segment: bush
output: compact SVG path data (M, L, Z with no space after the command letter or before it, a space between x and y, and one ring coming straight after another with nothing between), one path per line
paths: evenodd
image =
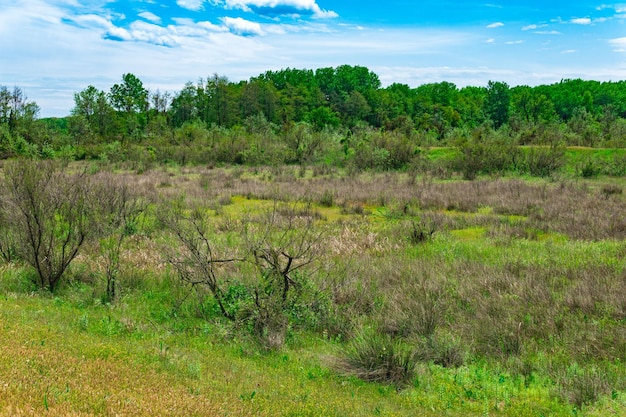
M581 368L574 362L559 380L559 388L561 397L580 409L584 406L596 402L601 396L611 392L611 384L604 372L594 368L587 369Z
M36 270L39 287L54 291L71 262L75 259L84 243L98 234L107 205L102 202L112 200L112 195L103 188L96 188L92 179L84 172L77 174L69 174L60 163L51 161L40 161L21 160L8 163L5 169L5 178L2 191L3 197L0 217L4 223L2 237L4 241L2 252L6 254L14 253Z
M448 368L455 368L464 365L465 361L465 353L460 343L457 339L449 337L444 337L434 334L418 340L415 356L417 360L428 362L432 362L437 365Z
M514 142L495 138L487 137L489 138L479 138L468 141L463 141L458 147L459 152L456 157L451 163L454 170L462 173L464 179L469 180L475 179L478 174L498 174L516 169L519 157L519 150Z
M355 376L365 381L391 383L401 385L410 381L414 377L416 361L414 353L400 339L374 332L365 332L354 338L345 351L343 358L338 361L337 365L340 371L347 375Z
M524 156L524 160L522 163L522 171L536 177L549 177L562 168L565 162L564 155L564 148L557 146L552 146L550 147L532 147Z

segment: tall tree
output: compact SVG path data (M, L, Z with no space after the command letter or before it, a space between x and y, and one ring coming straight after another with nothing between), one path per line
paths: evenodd
M109 98L112 106L117 110L122 113L127 135L135 136L142 134L141 130L146 125L146 114L149 106L148 99L149 92L143 85L142 81L133 74L128 73L123 75L121 84L114 84L110 91Z
M498 82L488 81L487 94L485 102L485 113L493 123L495 128L499 128L508 121L510 102L510 90L508 84L504 82Z
M145 112L148 105L148 90L143 85L142 81L134 75L130 73L122 75L123 82L120 84L114 84L110 91L110 95L109 95L111 103L116 110L131 113Z

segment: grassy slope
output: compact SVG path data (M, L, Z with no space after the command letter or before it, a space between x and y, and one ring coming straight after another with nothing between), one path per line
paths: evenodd
M526 378L502 368L497 362L476 360L458 369L447 369L431 364L421 364L412 385L401 390L337 375L328 365L328 358L337 354L343 344L319 336L294 332L288 346L279 352L263 354L251 341L229 332L228 327L194 318L192 313L177 309L166 278L161 277L128 293L112 307L98 303L92 287L86 284L69 285L56 297L30 292L23 273L6 266L0 286L0 415L106 415L291 415L295 416L442 415L502 415L506 416L575 415L574 409L555 395L554 381L538 373L536 378ZM499 223L510 226L524 218L511 215L492 216L489 206L472 213L451 210L445 215L455 220L454 227L426 245L388 253L386 247L375 249L389 258L367 260L386 273L385 264L434 261L433 265L445 266L456 275L455 262L480 263L485 268L499 268L504 264L523 267L549 265L556 271L592 265L612 265L623 269L624 243L619 241L581 242L564 238L559 233L543 230L523 240L500 235ZM586 415L626 415L626 397L623 392L615 391L582 411ZM374 203L366 202L372 231L388 237L396 221ZM221 210L233 216L246 210L240 206L248 202L233 191L232 203ZM320 209L329 222L349 218L337 207ZM533 360L548 362L541 347L528 347L537 350ZM347 245L358 236L350 235L334 245ZM618 368L617 375L624 376L619 361L609 366ZM555 358L568 352L551 351ZM609 326L624 326L617 322L608 322ZM464 276L458 275L452 279L461 282Z
M416 387L398 391L388 386L363 383L355 379L337 376L324 365L323 356L337 349L335 344L317 339L304 342L303 346L271 354L246 353L245 343L218 343L209 326L203 330L208 334L175 331L131 316L130 306L110 308L103 306L79 307L58 299L36 296L9 296L0 301L0 346L0 415L81 415L268 415L318 416L417 415L505 415L509 416L568 415L570 408L550 397L550 386L544 380L526 386L522 380L477 363L454 371L426 365L415 382Z

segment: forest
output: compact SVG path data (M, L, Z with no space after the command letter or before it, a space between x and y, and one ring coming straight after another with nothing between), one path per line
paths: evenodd
M128 73L106 92L90 86L74 94L74 107L66 118L39 118L40 108L18 87L0 87L0 416L80 415L255 416L626 416L626 113L626 83L567 80L551 85L511 87L501 81L464 89L447 82L411 87L397 83L383 88L377 75L360 66L271 71L236 84L219 75L188 83L178 92L149 91L138 77Z
M0 87L0 157L35 156L46 158L57 156L72 160L128 159L158 162L249 165L320 164L364 170L404 169L423 164L424 150L435 147L453 148L472 163L461 161L467 177L494 171L547 174L555 169L563 147L626 148L626 81L602 82L573 79L550 85L509 87L506 83L490 81L487 86L458 88L450 82L426 84L415 88L395 83L383 88L377 75L364 67L344 65L336 68L304 69L286 69L266 72L247 81L229 82L226 76L215 75L186 84L179 92L149 91L136 75L124 74L120 83L103 92L90 85L73 96L75 104L67 118L38 119L39 105L27 99L21 88ZM589 162L586 173L623 174L619 166ZM536 167L537 159L550 160L545 167ZM535 147L532 156L518 146ZM508 151L498 153L493 144ZM479 160L486 154L492 162Z

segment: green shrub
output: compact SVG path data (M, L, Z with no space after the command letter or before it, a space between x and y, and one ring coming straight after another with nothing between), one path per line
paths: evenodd
M444 337L440 335L431 334L427 337L420 338L416 347L415 356L417 360L427 362L432 362L437 365L448 368L454 368L459 367L465 364L465 360L466 354L459 340L452 337Z
M400 339L372 331L359 334L352 340L344 352L344 357L338 363L340 371L345 374L355 376L365 381L391 383L401 385L410 381L414 375L416 362L414 352Z
M557 146L553 146L551 147L535 147L531 148L525 153L523 162L522 163L523 170L521 171L537 177L548 177L552 175L562 168L565 163L564 152L564 148Z

